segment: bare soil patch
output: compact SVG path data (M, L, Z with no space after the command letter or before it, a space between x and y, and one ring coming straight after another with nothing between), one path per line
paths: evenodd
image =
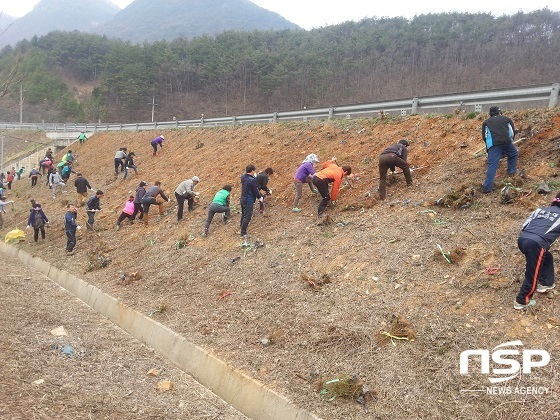
M524 271L524 258L516 248L520 225L535 207L549 203L553 195L537 194L535 188L544 179L555 193L559 188L560 115L557 110L525 110L510 114L526 140L520 144L519 167L524 176L511 181L524 192L510 204L501 204L499 192L505 181L505 164L501 165L494 194L481 195L479 187L485 175L485 158L474 155L483 145L480 136L481 117L467 120L464 115L407 117L397 119L336 121L175 130L166 132L163 152L153 159L149 142L157 133L98 133L83 145L73 145L79 168L93 186L106 192L96 223L99 235L82 231L74 256L66 257L62 222L66 201L74 199L73 189L53 201L44 185L32 190L25 181L16 182L11 198L16 200L16 211L7 210L5 230L25 226L29 198L36 197L52 222L46 243L34 244L29 238L19 246L81 277L145 314L149 313L196 344L214 351L219 357L324 418L507 418L522 416L552 418L560 413L560 404L555 391L560 363L557 358L559 306L556 297L538 296L538 305L533 311L520 313L511 308ZM459 375L459 354L468 349L492 349L499 344L520 339L527 348L543 348L553 355L550 364L508 385L549 387L550 394L497 396L475 391L490 386L486 374ZM202 180L197 188L202 194L199 207L180 223L175 222L175 203L170 203L167 215L158 219L152 215L148 228L137 224L115 231L115 222L125 201L141 180L160 180L170 197L179 182L196 175ZM317 196L304 196L301 213L291 213L293 172L308 153L317 153L322 161L336 155L341 165L350 164L357 177L344 187L337 202L328 211L333 223L317 227ZM250 162L262 169L272 167L275 172L269 183L275 193L267 199L266 217L256 213L249 229L251 240L239 240L239 177ZM402 176L396 175L384 203L376 200L377 157L381 150L402 138L410 139L409 161L422 169L413 172L414 186L408 189ZM233 184L233 222L225 226L216 218L207 237L202 237L207 205L223 184ZM320 393L328 380L358 378L369 391L360 405L353 397L336 396L331 402ZM140 174L124 181L113 175L113 155L120 146L136 152ZM415 340L379 340L379 333L390 333L395 317L406 320ZM108 266L88 271L92 256L110 259ZM138 281L122 282L121 275L133 272L142 274ZM79 223L85 226L85 210L81 210Z

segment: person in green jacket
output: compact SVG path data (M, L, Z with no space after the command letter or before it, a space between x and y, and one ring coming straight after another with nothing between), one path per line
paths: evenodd
M223 219L224 223L228 223L230 215L230 197L232 186L230 185L226 185L216 193L212 202L208 210L208 214L203 235L204 236L208 235L209 228L215 214L218 213L223 213Z

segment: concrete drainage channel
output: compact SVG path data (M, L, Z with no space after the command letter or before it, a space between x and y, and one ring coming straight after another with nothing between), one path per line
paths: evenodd
M181 369L192 376L200 383L211 390L226 402L250 418L272 420L320 420L319 417L294 405L291 401L243 373L229 366L205 350L191 343L185 338L161 324L131 308L83 280L53 266L49 263L24 251L0 242L0 251L10 256L19 258L22 262L42 273L77 297L97 312L110 320L131 335L167 358Z

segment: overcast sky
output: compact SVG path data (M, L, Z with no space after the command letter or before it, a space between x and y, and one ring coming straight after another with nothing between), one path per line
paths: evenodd
M500 16L504 14L513 14L519 11L529 12L547 7L554 11L560 11L560 0L511 0L507 1L497 0L472 0L451 2L440 0L400 0L396 1L350 0L331 1L321 0L250 0L255 4L272 11L276 12L285 18L305 29L310 29L327 25L335 24L350 20L358 21L364 18L401 16L411 18L418 14L450 12L454 11L475 13L480 12L488 12L495 16ZM32 10L39 0L0 0L0 11L12 16L22 16ZM123 9L133 0L111 0Z

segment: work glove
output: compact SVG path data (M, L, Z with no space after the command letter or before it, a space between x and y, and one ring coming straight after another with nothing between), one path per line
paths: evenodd
M81 228L81 226L77 226L77 230L80 230Z
M26 229L29 229L30 227L30 225L28 225L27 224Z
M272 189L269 188L267 193L268 195L272 195Z
M264 201L264 197L260 197L259 200L260 204L261 203Z

